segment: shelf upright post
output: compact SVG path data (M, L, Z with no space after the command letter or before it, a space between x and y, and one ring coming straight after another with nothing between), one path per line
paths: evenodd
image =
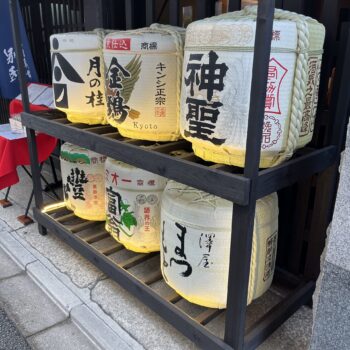
M250 179L251 183L249 197L249 202L247 206L234 205L232 223L232 229L228 287L227 308L225 327L225 342L232 346L234 350L240 350L244 348L244 341L248 283L250 270L251 252L257 193L257 186L264 115L268 69L271 47L272 32L275 4L275 0L260 0L258 6L257 21L253 64L251 92L245 161L244 176Z
M20 33L17 0L9 0L13 40L14 42L19 78L20 88L22 99L23 108L25 112L29 113L30 111L29 98L27 88L23 52L21 42L22 42ZM28 145L30 157L35 204L38 209L41 209L43 205L43 199L41 183L41 173L38 159L36 139L35 134L35 130L26 127ZM39 225L39 231L42 235L46 235L46 229Z
M241 4L242 0L229 0L228 8L228 12L235 11L237 11L241 9Z
M135 5L134 0L125 0L125 12L126 26L126 30L130 30L134 28L134 13Z
M155 0L146 0L146 25L149 26L154 22L154 14L155 8L154 4Z
M180 21L179 16L180 15L179 8L180 7L179 0L169 0L169 23L174 26L178 26Z

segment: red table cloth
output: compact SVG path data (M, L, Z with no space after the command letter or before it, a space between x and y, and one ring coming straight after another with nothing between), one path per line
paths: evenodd
M13 185L19 182L19 178L17 172L17 166L24 165L30 165L30 159L28 145L26 137L12 140L0 136L0 190ZM42 133L38 133L36 139L38 154L38 159L40 163L44 161L48 158L55 148L57 143L57 139L51 136ZM21 113L23 109L21 101L17 100L13 100L10 104L10 115ZM47 110L48 108L44 106L39 106L30 104L31 111L43 110Z
M30 165L29 148L28 150L27 138L25 138L10 140L0 136L0 190L13 185L19 182L19 178L17 172L17 166L22 165ZM38 151L38 158L40 163L46 160L54 150L57 142L56 138L41 133L36 136L37 147Z

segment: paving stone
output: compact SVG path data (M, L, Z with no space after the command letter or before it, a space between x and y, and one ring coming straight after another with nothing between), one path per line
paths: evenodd
M258 350L305 350L309 349L310 340L312 328L312 310L307 307L302 307L289 319L281 326L262 344L258 348ZM322 349L326 350L326 348L319 348L318 350Z
M147 349L158 350L165 349L178 350L196 349L196 346L161 318L153 312L146 306L128 293L118 285L109 279L99 282L91 291L92 300L99 304L102 309L107 313L139 342Z
M70 321L62 323L40 333L27 338L28 342L34 349L39 350L97 350L97 348L81 331L75 324Z
M15 237L15 231L8 232L9 227L0 221L0 246L8 255L13 260L24 270L27 265L32 262L36 260L35 256L28 251Z
M317 308L315 314L315 321L310 350L328 349L326 350L346 350L350 349L350 335L349 331L350 327L350 305L349 301L350 295L350 272L330 263L326 262L324 264L322 281L318 298Z
M25 339L20 333L16 327L12 320L10 320L4 310L0 308L0 349L5 350L29 350L31 349Z
M3 304L5 310L16 323L24 336L28 336L36 333L55 324L64 320L67 316L51 301L47 295L43 293L29 277L24 275L19 275L8 279L0 281L0 300Z
M24 215L25 211L24 208L21 207L15 204L13 206L6 208L4 208L0 206L0 220L7 225L13 230L16 230L23 227L25 226L17 220L18 216L23 215Z
M0 280L6 278L17 275L23 271L1 248L0 247ZM0 235L2 234L1 232Z
M104 276L104 274L66 244L52 234L49 234L45 236L40 235L36 224L18 230L17 233L20 237L24 239L34 248L54 264L59 271L67 275L72 281L76 285L81 288L86 288L93 285Z

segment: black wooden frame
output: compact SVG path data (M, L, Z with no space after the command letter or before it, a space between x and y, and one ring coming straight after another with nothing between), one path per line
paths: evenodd
M266 195L317 173L324 173L339 163L340 152L347 116L350 94L345 87L350 78L350 65L346 64L350 57L350 39L348 27L343 30L342 50L334 86L331 112L334 113L337 127L332 134L328 145L319 149L306 148L297 153L293 159L273 168L259 171L260 152L268 67L275 0L260 0L258 9L256 39L254 53L253 75L249 119L245 166L243 174L234 174L232 167L196 163L193 159L179 159L169 156L165 152L138 147L143 142L123 140L117 132L111 132L108 126L84 127L78 124L70 123L63 117L54 112L31 113L27 94L22 52L18 26L18 15L14 0L9 0L11 5L11 13L16 52L18 58L22 99L25 111L21 116L27 131L31 160L36 208L34 212L39 224L40 233L45 235L47 228L62 238L70 245L175 327L201 347L207 349L253 349L259 344L304 303L309 302L314 288L314 281L302 281L290 296L269 312L246 333L245 328L246 304L253 228L256 200ZM40 175L34 130L38 130L150 171L212 193L235 202L233 220L232 231L228 294L224 341L204 329L202 325L183 315L177 309L157 295L149 291L148 287L111 264L105 257L78 240L60 224L41 211L43 207L43 198L39 181ZM176 23L178 16L178 1L170 0L170 23ZM132 1L127 1L126 12L127 27L132 27ZM151 21L153 11L150 7L147 12L147 24ZM293 276L283 276L290 282L297 278ZM164 149L171 149L171 144L163 144Z

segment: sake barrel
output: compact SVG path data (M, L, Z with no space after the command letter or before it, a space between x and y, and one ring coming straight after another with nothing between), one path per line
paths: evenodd
M79 32L51 35L50 39L51 51L52 72L53 90L55 107L65 112L69 121L90 124L105 124L105 104L104 67L102 54L103 36L103 31L97 30L94 32Z
M256 6L247 6L244 10L206 19L191 23L187 28L183 72L181 106L181 135L192 143L195 154L208 161L244 167L245 159L250 99L256 23ZM291 157L295 149L305 145L312 139L318 96L319 78L325 32L323 25L308 17L281 10L276 10L273 26L272 47L268 70L263 131L262 138L260 167L271 167Z
M223 199L169 180L163 195L161 214L161 268L164 279L168 285L184 298L193 303L212 308L226 308L230 250L231 230L233 203ZM277 246L278 228L278 201L275 193L257 201L253 238L247 304L260 296L270 287L273 278Z
M68 143L64 143L61 148L60 159L64 198L67 208L73 211L76 216L88 220L104 221L106 219L105 208L105 170L104 165L106 157L87 149Z
M132 251L146 253L155 251L159 251L160 223L160 204L161 196L166 184L166 179L160 176L118 161L108 158L106 162L106 211L107 215L106 226L106 230L119 242Z
M104 58L106 70L106 95L107 119L108 123L117 128L122 135L126 137L155 141L174 141L180 137L179 126L179 110L183 52L184 30L176 27L155 25L151 28L145 28L136 30L115 32L106 36L104 42Z

